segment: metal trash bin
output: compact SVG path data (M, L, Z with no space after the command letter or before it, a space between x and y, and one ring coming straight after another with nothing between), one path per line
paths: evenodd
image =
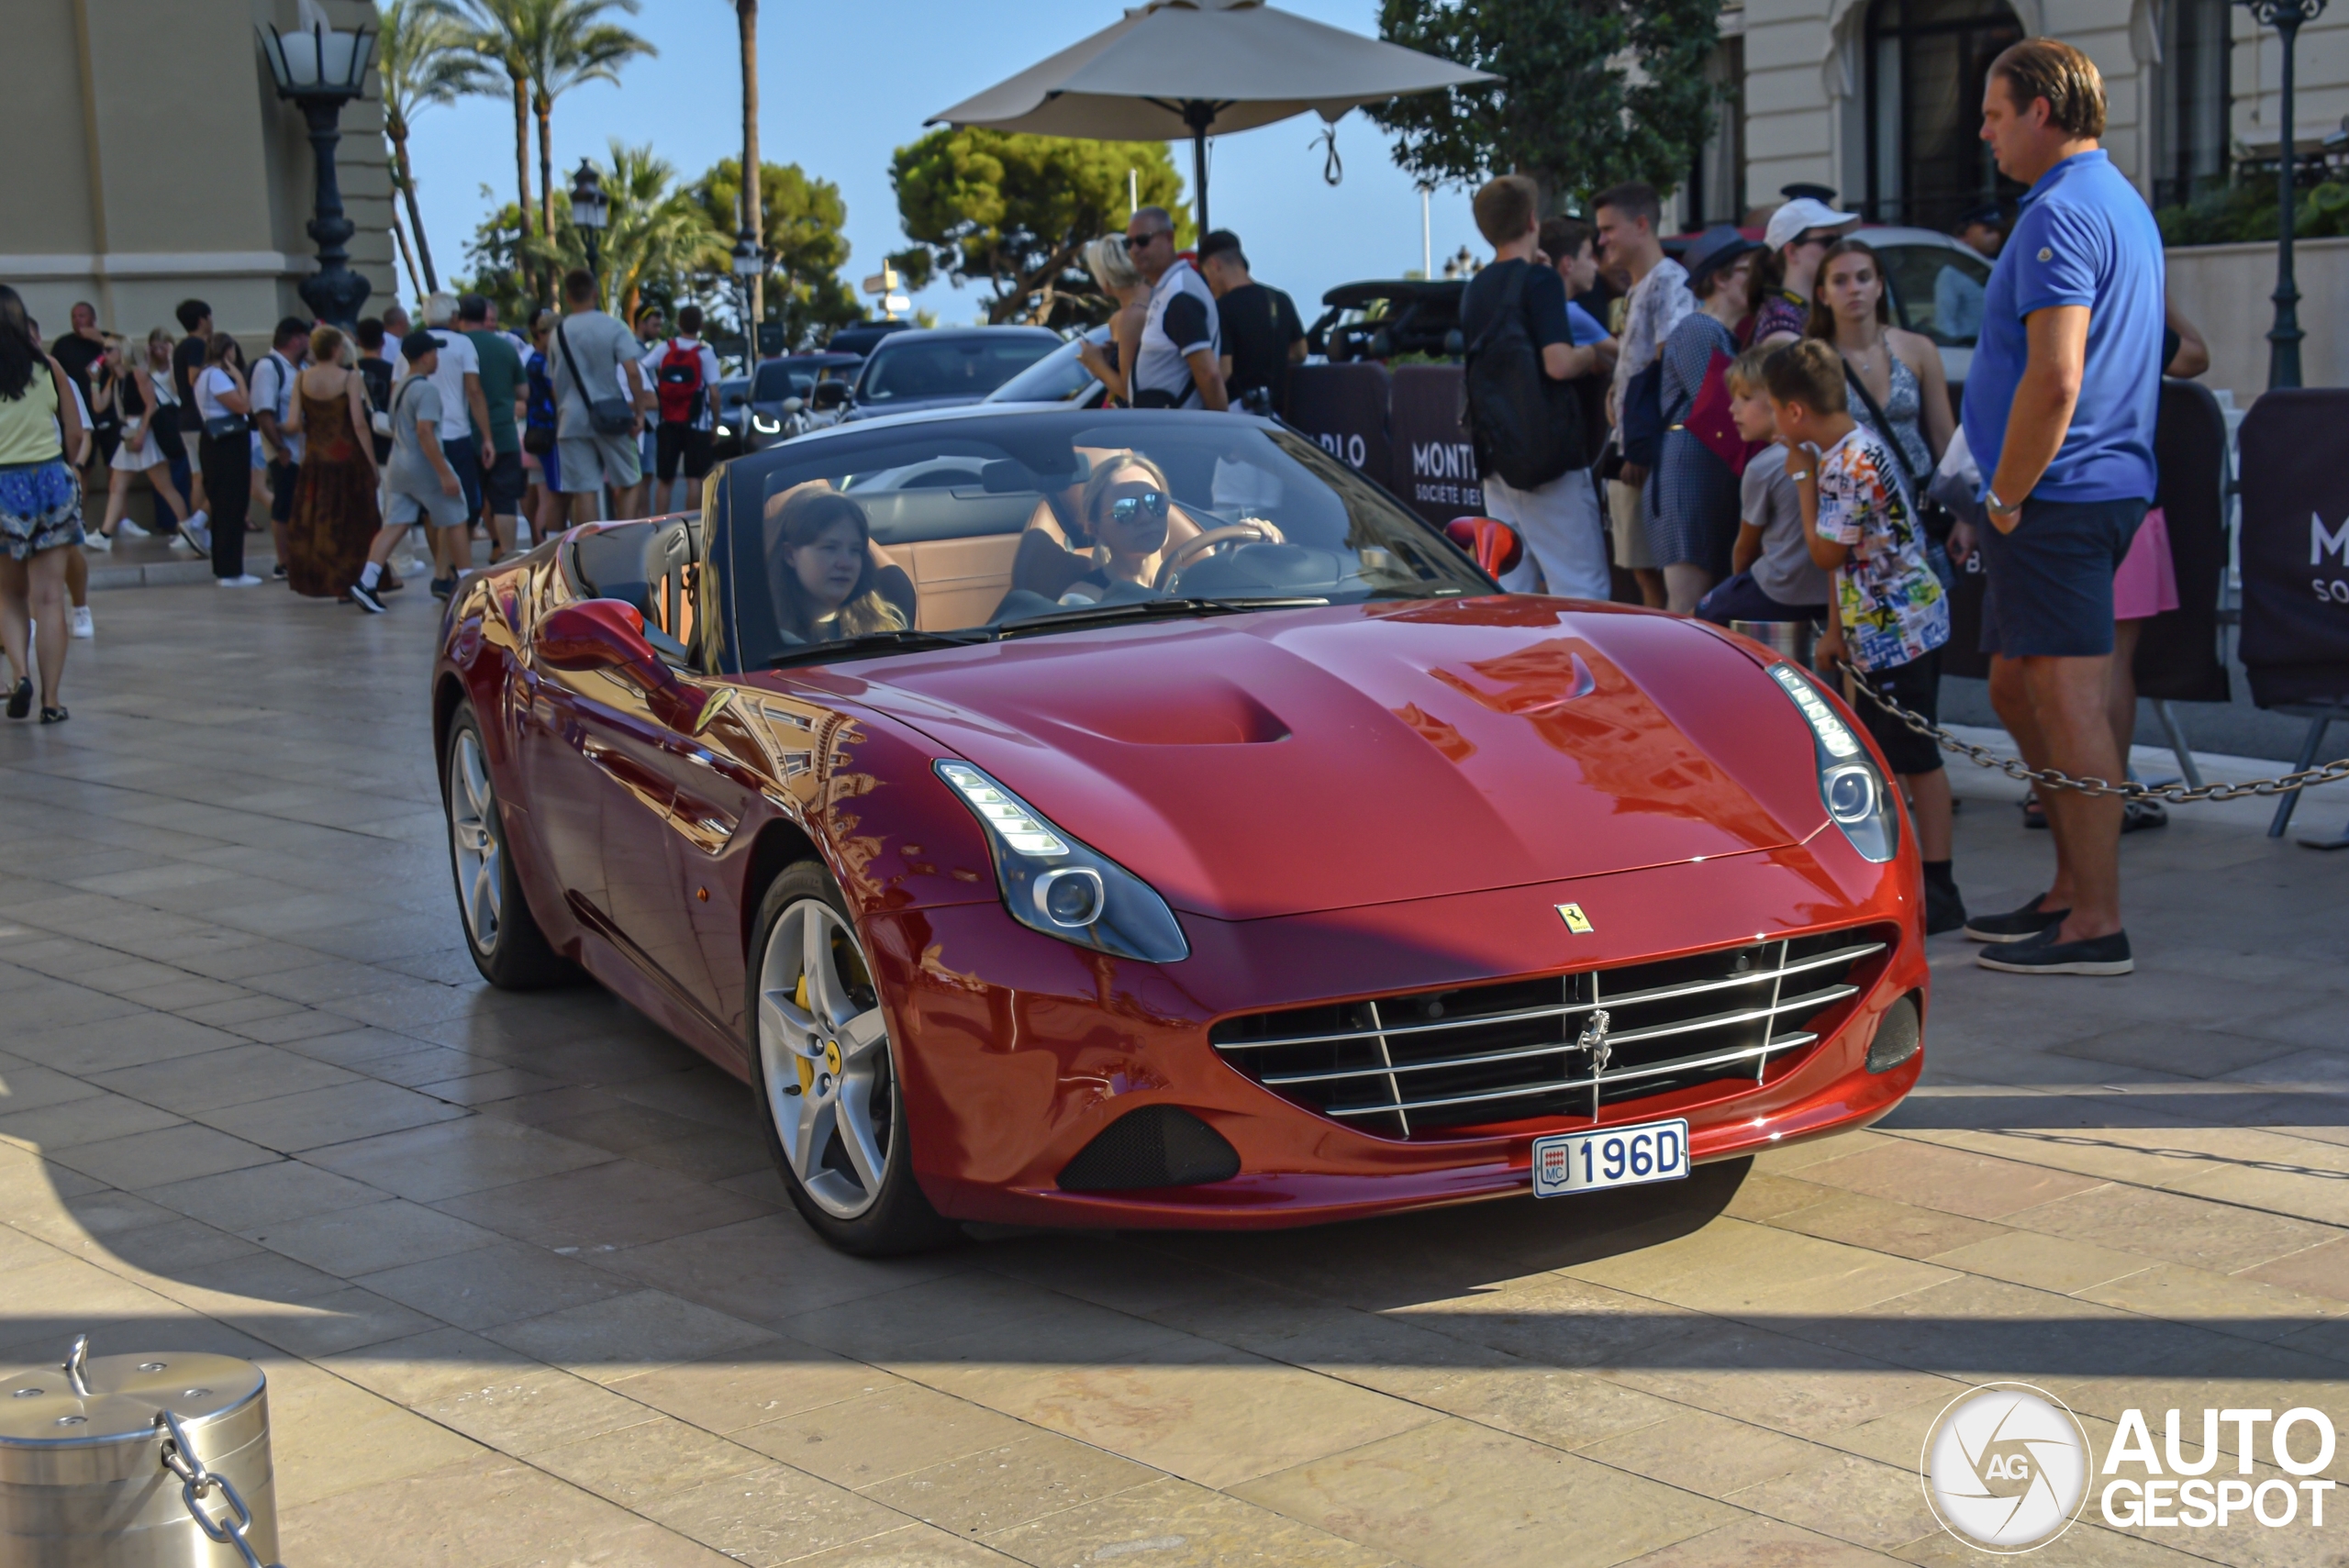
M222 1355L189 1352L87 1357L87 1336L77 1339L63 1364L12 1371L0 1377L0 1568L246 1568L275 1558L277 1536L264 1374L251 1362Z
M1752 639L1785 657L1808 668L1812 667L1815 646L1822 629L1820 624L1809 620L1765 621L1733 620L1728 628L1734 633Z

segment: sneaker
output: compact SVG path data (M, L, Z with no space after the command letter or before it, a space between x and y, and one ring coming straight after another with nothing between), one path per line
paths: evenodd
M6 706L6 717L12 719L22 719L30 713L35 694L32 680L28 676L21 679L8 695Z
M208 526L191 522L183 526L180 536L180 541L198 556L209 556L212 547L212 540Z
M70 716L68 710L61 706L46 706L41 707L39 721L42 726L65 722Z
M1930 936L1960 929L1967 925L1967 914L1961 896L1954 889L1940 887L1930 881L1925 884L1926 933Z
M2121 832L2126 833L2167 826L2166 809L2160 801L2141 797L2126 800Z
M91 611L87 606L71 606L69 613L71 638L78 639L91 639L94 636L94 623Z
M113 540L102 532L86 532L83 543L85 550L95 553L110 553L113 548Z
M379 596L377 591L354 582L347 591L352 602L368 614L384 614L387 607Z
M457 579L452 577L445 579L436 578L431 580L429 586L432 595L438 600L445 601L451 598L457 585Z
M1969 940L1992 944L2004 944L2020 942L2059 926L2068 917L2069 909L2045 910L2040 907L2041 900L2035 898L2020 908L2002 915L1974 917L1964 922L1964 933Z
M256 576L247 573L232 577L216 578L217 585L225 588L241 588L261 585L262 580Z
M2110 976L2132 973L2133 962L2125 931L2068 943L2057 940L2058 929L2052 927L2024 940L1982 950L1976 958L1979 966L2006 973Z
M273 580L284 580L287 574L287 570L284 564L281 562L273 565L271 575Z
M136 523L128 517L118 520L117 527L117 538L137 539L150 537L150 531Z

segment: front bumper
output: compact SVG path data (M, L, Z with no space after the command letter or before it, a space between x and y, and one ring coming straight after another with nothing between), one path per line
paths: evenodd
M1866 967L1861 990L1820 1017L1818 1042L1772 1062L1761 1081L1712 1082L1604 1106L1599 1126L1686 1116L1697 1161L1720 1160L1872 1122L1897 1106L1921 1073L1922 1051L1887 1073L1867 1072L1867 1049L1887 1009L1911 993L1922 1015L1929 982L1913 871L1864 862L1830 833L1809 846L1579 880L1236 924L1185 915L1194 956L1169 967L1125 962L1019 929L993 903L882 913L867 918L868 950L894 1001L915 1173L934 1206L956 1218L1026 1224L1247 1229L1289 1226L1527 1192L1533 1138L1593 1126L1587 1116L1550 1115L1401 1139L1300 1109L1252 1080L1208 1042L1210 1024L1236 1014L1636 963L1703 951L1866 925L1896 937ZM1241 1173L1227 1181L1184 1187L1074 1193L1058 1187L1058 1173L1116 1118L1149 1103L1178 1105L1207 1122L1239 1151ZM1579 903L1593 929L1575 935L1556 910Z

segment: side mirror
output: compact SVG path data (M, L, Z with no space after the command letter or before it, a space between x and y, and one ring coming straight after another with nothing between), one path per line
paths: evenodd
M563 606L549 616L537 632L537 658L547 666L565 671L610 671L625 674L641 688L656 719L688 733L699 733L732 699L731 688L706 689L680 681L647 639L641 612L633 605L617 599L593 599Z
M810 396L810 406L818 411L830 411L840 408L849 401L852 384L845 381L825 381L818 384L812 390Z
M1470 556L1489 575L1497 578L1514 569L1523 560L1523 541L1513 528L1494 518L1479 517L1464 517L1453 519L1445 528L1446 536Z
M795 415L802 412L806 406L805 400L796 395L783 400L780 406L782 412L787 415Z

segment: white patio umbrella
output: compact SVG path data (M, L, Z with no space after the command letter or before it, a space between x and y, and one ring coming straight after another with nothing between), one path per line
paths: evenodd
M1256 0L1147 0L1113 25L926 122L1108 140L1171 140L1187 132L1194 143L1196 214L1200 233L1208 230L1206 142L1211 133L1243 130L1315 110L1331 124L1353 107L1401 95L1497 79L1486 72L1283 12Z

